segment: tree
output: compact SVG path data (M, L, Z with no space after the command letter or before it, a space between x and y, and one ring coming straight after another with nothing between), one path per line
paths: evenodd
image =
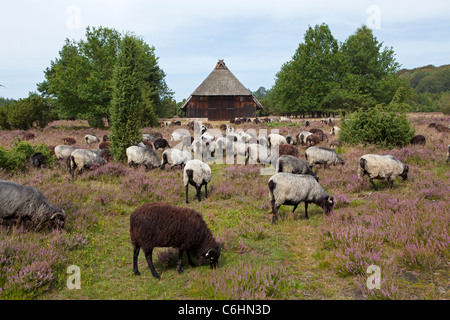
M371 29L366 26L362 26L342 44L341 49L343 56L343 63L346 69L346 74L344 82L351 84L347 88L359 95L361 99L356 99L356 104L352 105L352 109L362 106L367 107L371 107L381 103L388 104L399 87L407 84L396 75L400 65L396 62L393 48L382 48L383 43L379 43L373 34Z
M110 109L112 98L113 85L112 80L119 52L119 48L123 37L119 32L113 29L100 27L96 28L86 27L86 39L77 42L67 39L56 60L51 62L51 66L45 70L45 81L38 84L38 90L46 97L53 99L53 103L62 119L86 119L92 127L104 127L104 119L110 122ZM155 55L154 48L145 43L142 39L138 39L138 44L144 53L139 57L147 94L142 108L146 110L154 109L159 110L164 108L163 101L174 94L169 90L164 80L165 74L158 65L158 59ZM157 120L154 114L150 122L154 124ZM143 113L144 118L141 122L147 122L147 115Z
M314 27L309 27L304 36L304 43L300 44L292 59L284 64L276 76L275 84L269 93L275 112L287 114L302 114L314 112L326 112L332 103L333 99L327 99L327 96L336 89L337 85L342 77L340 63L339 46L337 40L333 37L329 28L325 23Z
M111 141L110 152L116 161L124 160L126 155L126 148L137 143L142 140L142 134L140 128L140 124L141 106L145 104L147 99L144 93L146 88L144 76L146 73L143 66L140 62L145 54L139 39L132 35L128 34L123 37L120 47L120 52L118 56L113 77L113 95L111 110Z

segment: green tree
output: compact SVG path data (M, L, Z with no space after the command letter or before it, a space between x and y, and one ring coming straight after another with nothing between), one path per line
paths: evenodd
M339 46L337 40L333 37L329 28L325 23L314 27L309 27L304 36L304 42L299 45L292 59L284 64L279 72L277 73L275 83L268 95L273 103L274 111L278 113L291 114L297 115L314 112L327 112L329 108L336 101L328 96L331 92L337 93L337 85L342 78L342 70L340 61Z
M119 48L123 37L119 32L113 29L100 27L96 28L86 27L86 39L77 42L67 39L65 44L59 53L59 58L51 62L51 66L45 70L45 81L38 84L38 90L46 97L53 99L52 103L58 110L59 116L63 119L86 119L92 127L104 127L104 119L110 122L111 118L110 111L113 87L113 77L119 52ZM138 44L144 52L139 58L146 88L146 100L142 106L148 110L153 109L157 110L164 109L163 101L174 95L168 88L164 80L165 74L158 65L158 59L155 55L154 48L146 44L142 39L138 39ZM151 115L151 121L146 118L142 121L154 124L156 115Z
M141 108L145 103L145 99L144 90L146 89L144 77L145 72L141 62L145 53L139 39L132 35L126 34L122 40L113 78L113 97L111 111L111 141L110 152L116 161L124 160L126 156L126 148L142 140L142 134L140 128L140 122Z
M346 78L344 81L350 84L348 88L353 92L359 94L359 99L355 99L352 107L356 108L361 106L370 107L380 103L388 104L400 86L405 86L405 82L398 77L397 73L399 66L395 59L395 55L393 49L388 47L382 48L383 44L379 42L373 34L371 29L366 26L362 26L342 44L341 49L344 58L343 63L346 69Z

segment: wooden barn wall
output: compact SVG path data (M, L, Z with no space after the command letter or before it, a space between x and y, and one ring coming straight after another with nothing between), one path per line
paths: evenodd
M207 118L210 120L228 120L240 117L256 117L256 105L251 96L194 96L186 107L186 116L194 118Z

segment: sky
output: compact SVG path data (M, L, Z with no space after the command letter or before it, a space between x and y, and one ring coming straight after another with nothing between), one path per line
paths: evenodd
M225 1L207 0L146 0L24 0L12 1L0 0L0 97L17 99L27 97L30 92L37 92L36 84L44 81L44 70L58 57L66 39L78 41L84 39L86 27L104 27L113 28L120 32L132 32L154 48L160 68L165 72L167 85L174 93L174 98L178 102L189 96L211 72L219 59L223 59L230 70L249 90L255 91L262 86L269 90L273 85L276 75L283 64L291 59L309 27L324 23L328 25L333 35L338 41L343 42L361 26L366 25L372 29L375 37L386 47L392 47L402 68L410 69L431 64L436 66L450 64L450 0L411 1L321 0L310 1L278 0L229 0Z

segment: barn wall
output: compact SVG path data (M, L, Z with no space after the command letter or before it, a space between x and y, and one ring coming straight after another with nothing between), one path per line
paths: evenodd
M251 96L193 96L186 107L186 117L198 118L202 117L211 120L229 120L238 117L256 117L256 105Z

